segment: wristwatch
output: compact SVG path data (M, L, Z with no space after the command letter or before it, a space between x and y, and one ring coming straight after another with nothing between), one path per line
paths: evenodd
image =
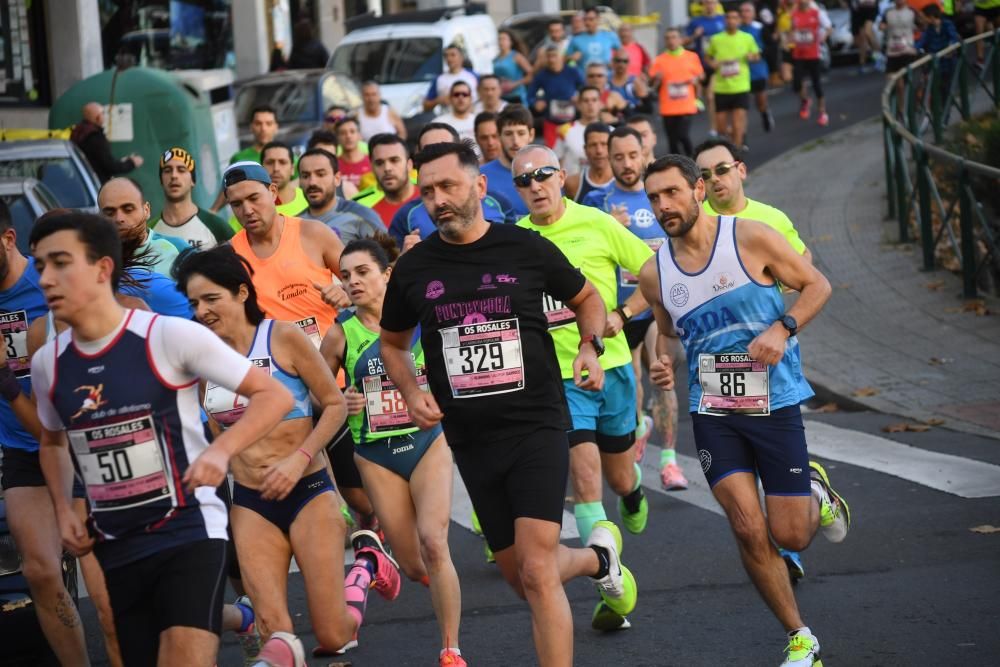
M605 352L605 346L601 337L593 334L585 334L587 335L581 336L579 346L581 347L585 344L590 343L593 347L598 357L602 356Z
M628 322L632 319L634 315L627 305L621 304L614 308L613 312L617 312L622 319L624 323Z
M785 314L778 320L788 332L790 337L794 337L797 334L798 324L795 318L791 315Z

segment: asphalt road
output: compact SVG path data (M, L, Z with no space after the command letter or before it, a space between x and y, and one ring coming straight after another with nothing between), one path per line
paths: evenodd
M873 412L808 413L809 443L851 505L855 524L846 542L833 546L820 537L804 555L807 577L796 589L803 617L820 639L826 665L893 665L990 664L1000 653L1000 534L973 533L972 527L1000 524L1000 452L995 441L936 428L924 433L883 433L882 427L901 420ZM678 449L693 487L668 494L655 488L656 447L649 448L646 460L651 515L645 535L625 535L624 559L639 581L639 603L627 631L602 636L588 628L597 593L585 580L566 585L575 618L575 665L778 665L785 642L782 629L765 607L743 571L727 524L708 492L698 466L688 417L681 418ZM461 646L471 666L535 664L527 607L506 588L494 566L484 563L481 540L462 525L467 519L460 509L454 516L449 542L462 583L463 607ZM425 588L406 581L400 599L390 604L372 594L358 647L339 662L374 666L435 664L439 635ZM877 113L881 76L857 77L852 70L836 70L829 76L828 93L832 124L826 129L797 118L797 101L787 92L770 97L779 128L766 136L752 113L750 167ZM293 572L289 584L289 600L298 633L310 650L316 643L308 622L301 576ZM81 603L94 665L105 665L92 606L86 598ZM233 636L225 636L218 665L240 665L241 654ZM864 443L862 451L844 457L839 444ZM618 518L613 501L606 502L611 518ZM331 659L310 660L309 665L330 665ZM704 123L696 126L695 138L704 136Z

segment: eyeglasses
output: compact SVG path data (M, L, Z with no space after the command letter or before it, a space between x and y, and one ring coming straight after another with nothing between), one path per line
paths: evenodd
M514 177L513 181L516 186L520 188L524 188L529 187L532 181L541 183L547 180L552 176L560 171L559 167L549 166L543 166L532 171L521 174Z
M602 78L606 77L606 73L602 72L593 72L587 74L587 77L594 78Z
M471 94L468 92L452 92L451 95L453 97L471 97Z
M741 162L739 159L727 164L725 163L717 165L713 168L699 170L703 179L708 180L714 175L721 177L728 173L732 169L738 166Z
M330 123L335 123L339 121L343 116L328 115L324 119L325 122Z

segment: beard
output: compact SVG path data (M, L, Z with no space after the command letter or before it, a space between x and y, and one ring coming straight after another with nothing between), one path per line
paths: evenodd
M633 187L639 180L642 175L638 172L629 170L629 171L620 172L612 168L614 177L619 183L627 188Z
M685 236L693 227L697 221L700 214L700 206L692 193L692 205L685 211L678 213L662 213L658 218L660 225L670 238L677 238ZM674 220L681 220L679 226L673 230L668 229L668 223Z
M474 188L471 188L468 199L456 207L447 204L438 208L433 212L432 219L440 234L447 239L457 240L463 231L472 225L481 204ZM442 214L451 213L449 218L442 220Z
M321 209L327 206L334 199L336 192L335 187L328 190L314 186L310 186L303 193L308 201L310 208Z

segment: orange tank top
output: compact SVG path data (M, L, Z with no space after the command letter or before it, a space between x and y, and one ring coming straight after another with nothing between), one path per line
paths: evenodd
M301 327L317 347L336 317L337 310L323 301L319 291L312 284L327 285L332 282L332 272L326 268L318 266L311 261L303 249L301 241L301 218L284 216L284 227L275 253L266 259L259 258L250 246L246 230L242 230L230 240L235 251L249 262L254 271L253 281L260 307L269 318L294 323Z

